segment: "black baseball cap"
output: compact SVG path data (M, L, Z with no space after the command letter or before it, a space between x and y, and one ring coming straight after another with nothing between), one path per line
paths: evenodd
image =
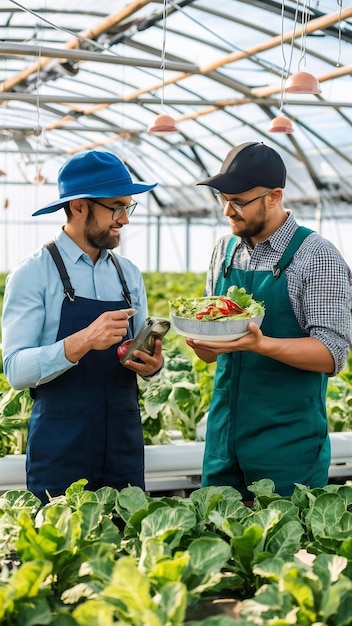
M207 185L223 193L232 194L241 193L258 186L272 188L280 187L284 189L286 180L286 167L280 155L275 150L260 142L255 143L251 142L247 142L239 145L232 149L227 155L222 165L219 173L200 182L196 185Z

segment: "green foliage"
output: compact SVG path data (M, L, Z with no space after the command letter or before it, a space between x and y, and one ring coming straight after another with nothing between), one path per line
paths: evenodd
M351 626L352 616L351 528L352 484L315 489L297 485L291 498L276 495L272 481L263 480L253 484L254 504L252 509L246 508L235 488L220 486L197 489L187 499L176 496L153 499L136 486L119 491L106 487L93 492L86 490L86 481L82 479L71 485L63 495L52 499L44 506L28 491L10 491L0 497L0 623L4 626L88 626L122 624L137 626L199 626L210 625L309 626L324 624L331 626ZM196 622L197 610L203 600L219 597L242 599L239 621L220 615Z
M7 274L2 273L1 275L0 273L0 342L1 344L2 336L2 323L1 316L3 301L5 287L5 283ZM0 349L0 372L2 372L3 371L2 366L2 354Z
M329 427L330 432L352 431L352 350L351 348L345 369L336 376L329 378L327 390L326 404Z
M7 277L7 274L3 273L0 273L0 298L1 298L0 302L2 303L2 299L4 294L6 277Z
M351 599L352 593L352 582L342 573L345 565L345 560L332 555L319 555L309 571L292 562L284 563L279 573L270 568L271 563L264 563L269 566L264 571L266 576L271 575L273 582L269 585L262 585L252 599L244 600L241 611L243 616L248 616L250 623L255 623L259 625L282 626L294 623L303 626L309 626L313 624L327 624L337 626L347 626L351 625L352 607Z
M28 390L17 391L11 388L6 379L4 374L0 374L0 457L10 454L20 454L25 451L27 438L29 419L33 402L31 398Z
M176 298L180 296L189 297L195 297L202 296L205 287L206 277L205 273L196 274L191 272L181 273L153 272L144 272L143 276L146 288L148 298L149 314L152 316L169 317L169 306L168 301Z
M330 432L352 431L352 380L347 377L344 372L339 375L334 377L329 380L328 385L326 401L327 410Z
M150 381L139 380L140 400L145 444L170 443L170 431L179 430L185 440L195 440L197 436L197 426L209 407L214 375L214 364L209 365L200 360L187 345L183 337L178 335L171 329L163 340L163 346L165 365L161 373ZM182 296L202 296L205 286L206 274L182 273L161 273L154 272L143 274L147 292L149 312L151 316L169 317L169 300Z
M139 382L140 394L140 402L145 442L147 444L166 443L170 442L170 431L179 430L185 440L197 440L197 426L208 410L213 386L214 367L207 365L195 357L194 361L178 352L177 348L173 351L169 350L164 352L164 367L158 375L151 380Z

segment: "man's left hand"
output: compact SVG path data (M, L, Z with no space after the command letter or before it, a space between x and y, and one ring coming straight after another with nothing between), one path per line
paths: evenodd
M194 349L199 357L207 362L215 361L218 354L227 353L238 351L249 351L258 352L263 338L263 334L259 327L254 322L250 322L248 326L248 333L242 337L230 341L212 342L205 339L201 340L192 340L188 338L186 341L189 346Z
M133 356L139 359L139 362L131 359L125 361L124 366L125 367L137 373L142 377L148 377L153 375L159 371L163 367L162 344L160 338L155 341L155 349L153 355L151 356L142 351L136 350L133 352Z

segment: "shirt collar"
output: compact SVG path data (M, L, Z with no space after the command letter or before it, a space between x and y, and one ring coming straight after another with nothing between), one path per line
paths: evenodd
M283 225L272 234L268 239L273 249L279 252L284 252L292 237L294 233L297 228L297 224L292 212L293 211L286 211L288 216Z

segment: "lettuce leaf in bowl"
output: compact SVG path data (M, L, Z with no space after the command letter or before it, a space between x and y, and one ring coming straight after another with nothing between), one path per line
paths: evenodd
M265 311L264 304L253 299L252 294L248 294L244 287L231 286L228 290L226 296L212 296L197 298L177 298L173 302L169 302L171 314L188 319L196 319L200 321L222 321L230 319L235 319L253 317L264 315Z

